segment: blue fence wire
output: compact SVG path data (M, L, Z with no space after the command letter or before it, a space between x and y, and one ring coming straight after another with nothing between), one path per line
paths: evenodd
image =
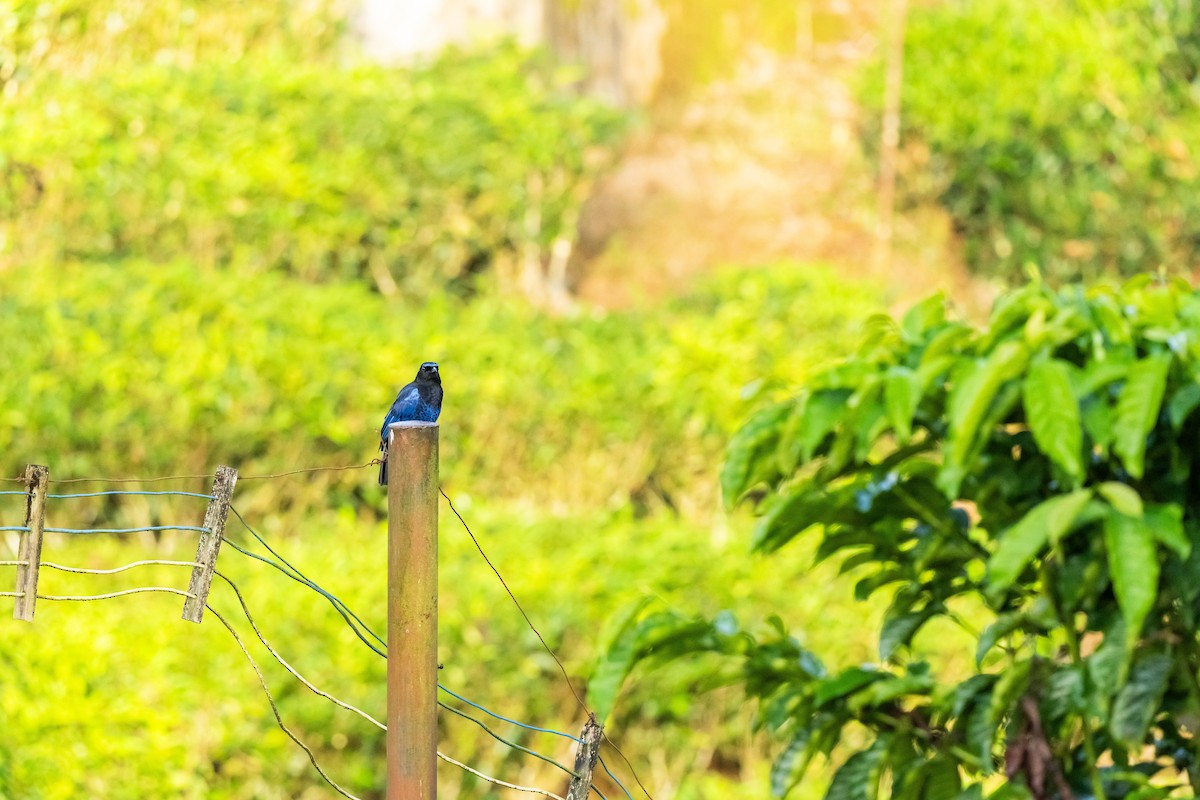
M163 526L149 526L129 528L112 528L78 529L50 527L45 527L44 532L72 534L115 534L162 531L172 530L198 532L208 532L208 528L196 526L179 526L165 525ZM29 528L22 528L23 531Z
M16 495L25 496L29 495L27 491L9 491L0 491L0 496L18 496Z
M523 723L496 713L460 695L438 683L437 685L440 690L460 701L496 719L532 731L555 735L579 743L583 740L567 733Z
M631 793L629 791L613 773L605 763L602 757L599 757L598 760L607 775L619 788L629 800L633 800Z
M210 494L180 491L134 491L113 490L105 491L82 493L47 494L47 498L56 499L83 498L91 497L132 495L137 496L179 496L192 497L210 500L214 497ZM26 492L0 492L0 494L26 494Z

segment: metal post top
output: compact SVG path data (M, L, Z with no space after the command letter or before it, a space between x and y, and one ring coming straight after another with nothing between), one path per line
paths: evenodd
M399 428L438 428L440 423L415 420L393 422L388 426L389 430Z

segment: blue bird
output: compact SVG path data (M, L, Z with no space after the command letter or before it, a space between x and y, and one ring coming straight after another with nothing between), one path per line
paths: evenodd
M401 389L384 420L381 430L380 450L382 454L378 482L382 487L388 484L388 427L393 423L401 421L418 421L433 422L438 419L441 409L443 394L438 364L434 362L425 362L420 367L415 379Z

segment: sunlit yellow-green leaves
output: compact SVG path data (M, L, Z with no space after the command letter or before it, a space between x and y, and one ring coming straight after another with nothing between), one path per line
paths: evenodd
M0 184L0 264L80 258L188 259L206 266L280 270L314 281L360 280L386 294L403 293L419 299L449 286L464 294L490 272L492 281L506 284L521 259L540 258L557 239L571 237L582 198L623 126L621 114L568 92L564 76L538 57L508 45L477 52L453 52L416 67L395 68L334 58L305 59L274 51L253 59L225 58L218 52L182 63L162 63L157 57L79 74L38 70L6 102L0 125L6 158L28 170L41 188L32 194L5 178Z

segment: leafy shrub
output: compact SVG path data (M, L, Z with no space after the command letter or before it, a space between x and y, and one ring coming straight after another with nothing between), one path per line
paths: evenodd
M1193 267L1200 252L1200 160L1193 143L1200 141L1200 109L1194 87L1200 60L1200 12L1194 3L1145 0L1121 4L1104 0L1037 2L1002 0L956 1L912 10L906 36L902 120L906 156L902 180L913 198L935 195L950 213L966 242L966 264L1007 281L1020 281L1025 263L1038 263L1053 281L1166 267L1175 270ZM867 82L863 97L875 110L865 141L877 141L881 71L876 68Z
M552 318L520 304L481 296L471 303L439 295L419 304L392 303L358 285L312 285L276 274L240 274L181 265L122 264L0 271L0 370L11 378L0 385L0 474L17 475L27 462L49 464L54 476L208 473L219 463L231 463L246 473L272 472L315 464L364 462L375 456L378 425L396 390L425 358L441 360L448 391L443 449L446 481L489 497L553 499L565 507L604 507L633 499L645 508L668 503L685 510L708 506L715 497L715 463L726 438L758 397L774 396L849 333L852 319L878 307L871 289L837 280L828 271L791 265L725 274L694 294L660 308L567 319ZM316 475L292 500L325 506L324 478Z
M8 0L0 17L0 88L13 93L21 92L31 83L62 74L83 75L142 67L148 62L164 65L186 66L199 61L239 61L245 58L272 55L304 63L333 63L341 52L341 41L351 5L340 0L306 0L300 3L283 0L259 0L252 4L231 0L161 0L152 4L133 0Z
M1199 710L1200 514L1196 481L1200 471L1200 295L1182 282L1159 284L1144 276L1119 289L1069 287L1056 294L1037 282L1000 300L984 330L946 319L942 297L915 306L899 324L878 316L856 356L813 377L797 399L763 408L733 438L721 481L728 501L759 497L754 547L773 554L806 531L819 537L817 558L838 557L841 570L858 576L855 597L891 596L879 638L880 662L831 672L775 619L765 635L743 631L730 616L690 620L667 611L641 611L621 626L599 675L611 687L637 659L676 661L711 652L735 658L745 690L760 701L760 724L788 738L772 779L780 794L796 784L813 758L842 744L852 750L832 779L827 798L873 796L885 774L895 797L922 798L992 798L1115 797L1166 798L1180 780L1197 788L1191 721ZM972 637L975 670L922 660L914 636L937 622L959 625Z
M282 269L308 279L365 279L390 292L396 284L414 294L495 268L509 280L530 259L539 264L556 238L571 237L581 193L600 164L599 146L613 139L619 118L591 102L572 97L544 66L511 46L480 54L449 54L424 67L402 70L365 65L352 68L261 58L246 62L208 61L185 67L148 64L84 77L56 75L39 80L9 103L0 125L6 181L0 183L0 253L11 261L136 257L163 260L184 257L209 265Z
M696 542L697 518L711 522L719 452L746 411L795 383L852 335L857 320L880 305L876 292L817 268L788 264L719 274L695 292L663 306L562 320L486 295L467 302L437 294L421 304L390 302L360 285L314 285L283 275L208 270L185 264L125 263L0 271L0 476L16 475L27 461L50 464L52 478L210 473L217 462L232 463L246 476L320 464L358 464L374 456L379 421L395 390L426 355L442 359L449 397L442 421L442 471L447 490L573 676L585 674L604 618L648 589L674 603L708 612L757 596L763 614L794 597L795 573L734 558L740 522L713 521L708 539ZM327 794L301 752L277 730L251 669L214 617L198 627L178 621L181 597L141 595L102 602L40 604L36 624L0 623L0 797L47 800L82 797L286 798ZM512 717L577 734L583 718L560 676L450 513L442 507L440 640L443 684ZM386 603L381 495L368 469L239 482L233 503L281 552L382 630ZM749 775L766 770L760 746L746 745L741 698L697 701L691 672L670 689L633 690L612 734L645 778L652 762L659 782L689 776L674 797L748 796L729 771L692 774L696 752L715 751ZM238 582L271 645L318 686L376 715L383 709L383 662L353 638L323 599L226 548L220 568ZM378 796L383 740L372 726L304 691L258 647L232 596L218 583L210 599L245 637L279 701L282 715L333 776L361 797ZM562 793L561 773L494 742L468 722L446 713L440 725L440 749L488 773ZM198 522L203 500L163 498L53 500L47 514L58 526ZM44 559L100 569L144 558L190 560L193 539L169 534L109 538L50 536ZM43 572L46 592L85 595L141 585L186 586L186 570L165 566L95 577ZM489 721L501 734L569 763L571 742ZM485 796L488 789L445 767L440 784L446 796ZM0 496L0 525L20 524L22 498ZM860 609L825 607L821 613L848 628ZM233 520L229 535L257 548ZM205 488L201 479L156 487ZM10 542L0 538L0 560L13 558ZM11 587L12 567L0 567L0 583ZM717 565L712 585L694 578ZM668 501L685 514L658 513Z

